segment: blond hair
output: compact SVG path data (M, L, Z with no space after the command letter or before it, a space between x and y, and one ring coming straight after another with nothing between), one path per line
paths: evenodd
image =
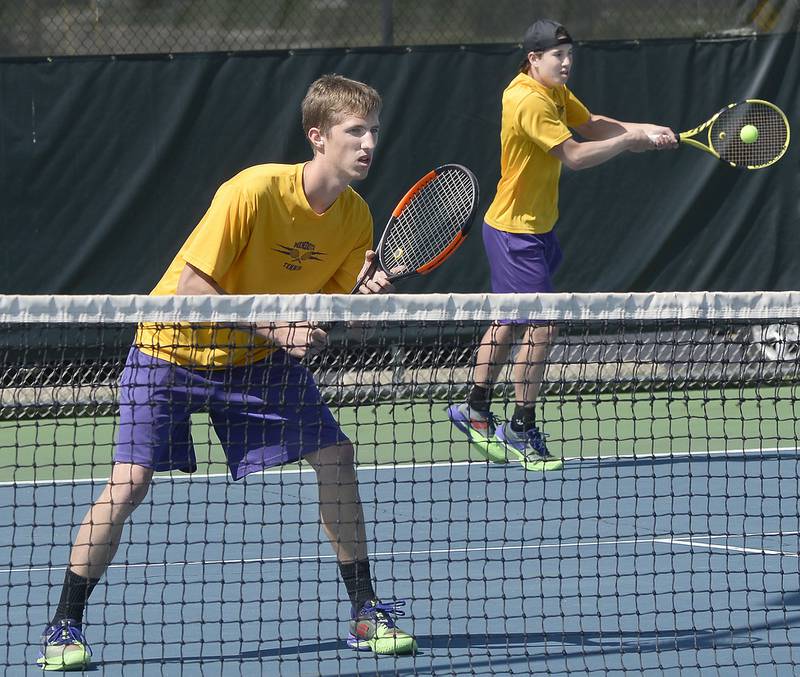
M361 82L336 74L327 74L319 78L311 84L302 102L302 124L306 136L311 128L318 128L323 134L329 132L331 127L349 115L365 117L372 113L380 112L382 104L381 97L375 89Z

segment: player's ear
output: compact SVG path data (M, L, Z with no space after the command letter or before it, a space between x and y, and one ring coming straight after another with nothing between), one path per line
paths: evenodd
M324 148L325 144L323 135L320 129L315 127L313 127L308 130L307 137L311 145L315 152L324 152Z

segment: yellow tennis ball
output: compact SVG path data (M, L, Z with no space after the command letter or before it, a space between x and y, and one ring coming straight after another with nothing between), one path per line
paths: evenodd
M719 139L721 140L725 140L726 136L726 132L722 131L719 134Z
M757 141L759 134L758 129L753 125L749 124L743 126L740 131L740 138L744 144L751 144Z

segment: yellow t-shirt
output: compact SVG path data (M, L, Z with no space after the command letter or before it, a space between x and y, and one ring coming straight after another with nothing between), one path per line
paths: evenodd
M570 127L580 126L589 120L590 113L565 85L551 90L524 73L520 73L505 89L502 102L501 143L501 174L495 197L485 216L486 223L500 230L515 233L545 233L552 229L558 219L558 186L562 163L548 152L571 137Z
M150 295L170 295L176 293L179 277L187 262L209 276L229 294L350 293L364 262L365 251L372 247L373 223L368 206L349 186L323 214L318 214L310 207L303 189L303 165L264 164L245 169L219 188L207 212L186 241ZM264 358L275 346L245 329L234 329L221 326L157 325L141 324L135 342L143 352L177 364L215 368L252 363Z

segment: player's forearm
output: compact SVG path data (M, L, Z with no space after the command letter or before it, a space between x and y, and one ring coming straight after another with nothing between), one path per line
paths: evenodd
M229 326L233 328L254 332L271 342L283 347L291 354L296 357L302 357L308 352L317 352L323 348L327 341L325 332L308 323L271 322L267 323L235 323ZM228 293L212 278L187 262L179 278L176 293L180 295L224 295Z
M228 294L215 280L191 264L187 263L182 271L177 284L176 295L223 295ZM275 337L275 330L289 328L288 323L274 324L261 324L257 325L240 323L227 324L227 326L248 331L253 331L272 341Z
M599 141L609 139L629 133L643 132L650 134L655 134L662 133L665 128L659 125L651 123L629 122L619 120L605 116L592 115L592 118L586 123L575 129L581 137L591 141Z
M557 155L566 166L573 170L581 170L593 167L603 163L630 149L632 144L628 133L600 141L589 141L581 143L574 142L566 146L561 153Z
M627 123L622 122L606 116L593 115L590 120L576 129L582 138L592 141L600 141L616 137L621 135L628 131Z

